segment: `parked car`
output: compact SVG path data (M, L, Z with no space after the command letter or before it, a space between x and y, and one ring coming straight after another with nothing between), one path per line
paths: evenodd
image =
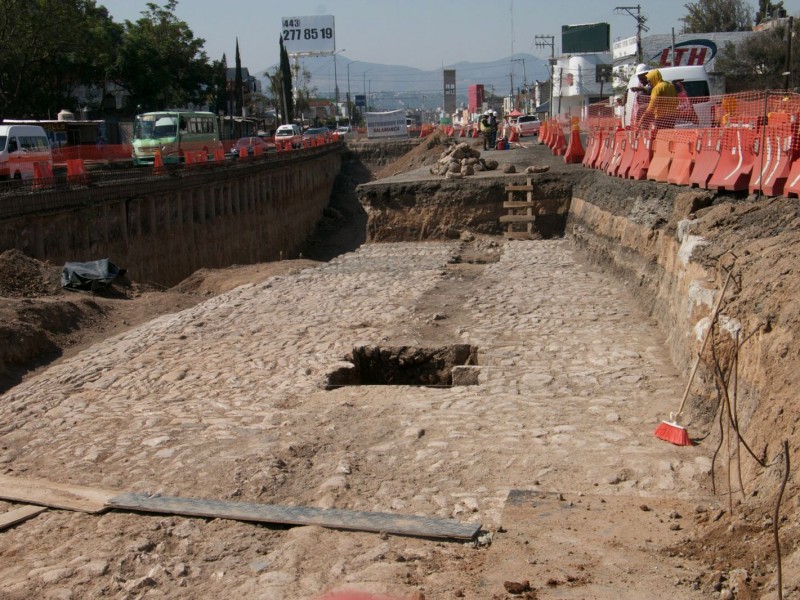
M341 136L345 136L351 133L352 130L350 126L338 126L336 130L339 135Z
M266 153L268 149L267 143L260 137L243 137L234 142L231 148L231 156L235 159L239 157L242 149L246 149L248 156L254 156L256 153L256 148L260 148L260 153Z
M318 127L316 128L310 128L305 131L303 135L304 139L320 139L324 142L328 141L331 133L329 129L325 127Z
M275 138L276 144L290 142L293 148L301 148L302 146L303 135L299 126L295 124L288 124L284 125L280 125L276 131Z
M517 130L517 132L520 137L534 135L535 136L539 134L541 123L537 115L520 115L512 126Z

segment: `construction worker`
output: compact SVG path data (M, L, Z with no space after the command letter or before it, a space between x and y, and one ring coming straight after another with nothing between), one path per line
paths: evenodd
M664 128L674 128L678 103L676 88L671 82L664 81L658 68L647 72L646 78L651 88L649 105L638 120L638 127L659 129Z
M483 142L483 151L490 149L489 141L490 137L490 129L489 118L491 111L487 110L481 117L479 123L479 129L482 136Z
M493 149L495 148L497 140L498 125L497 116L497 111L491 110L489 116L489 147Z

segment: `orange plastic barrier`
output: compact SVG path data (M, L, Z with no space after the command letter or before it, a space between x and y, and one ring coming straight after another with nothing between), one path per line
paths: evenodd
M795 160L792 166L782 193L788 197L800 197L800 160Z
M611 154L611 158L608 163L605 170L606 174L610 176L615 176L620 165L626 141L626 130L619 129L615 132L614 139L614 146Z
M625 130L625 138L623 141L623 151L615 175L621 178L627 178L635 155L636 146L635 142L638 136L638 132L630 129Z
M750 193L762 193L768 196L777 196L782 195L792 167L798 156L797 135L793 134L791 125L768 126L762 130L763 147L759 147L762 139L756 137L754 145L759 155L755 160L749 186Z
M585 152L580 139L580 126L579 119L576 117L571 120L570 137L569 142L564 155L564 162L568 164L581 163L585 155Z
M690 176L689 184L693 187L697 186L708 190L708 183L717 166L720 158L722 138L722 130L718 128L699 130L695 151L696 156L695 163Z
M84 185L89 183L89 176L84 163L83 159L69 159L66 161L67 173L67 179L70 184L79 184Z
M617 138L615 129L614 131L609 131L604 140L603 148L596 164L595 168L603 171L607 171L608 167L612 160L614 155L615 146Z
M588 158L585 165L590 168L598 168L598 163L604 147L604 140L610 133L604 129L599 129L594 132L592 144L591 154L587 154Z
M691 173L694 165L696 144L697 144L698 133L696 130L687 131L680 137L672 141L672 159L667 178L668 183L679 185L689 185Z
M164 173L165 169L162 156L160 151L156 151L154 155L154 165L153 170L154 174Z
M567 148L566 137L565 137L563 129L561 125L557 123L556 128L554 139L554 147L552 148L552 152L554 156L561 156L565 155Z
M733 191L747 190L755 158L754 150L755 130L748 128L738 128L727 128L723 130L720 159L708 183L709 189Z
M244 147L240 147L239 150L239 158L246 159L249 157L248 153L248 149Z
M222 148L218 148L214 150L214 161L217 162L222 162L225 160L224 153L224 149Z
M584 167L589 167L591 162L592 157L598 132L596 129L590 129L587 134L587 139L585 151L583 160L581 162Z
M652 181L667 182L667 179L672 158L671 150L672 142L667 130L659 130L655 132L652 147L653 151L651 160L647 170L647 179Z
M43 188L52 186L54 182L54 178L51 164L46 161L38 161L33 164L34 175L33 188Z
M627 177L628 179L641 180L645 179L647 174L652 156L652 131L648 130L640 130L637 138L634 143L635 148L633 157Z
M518 132L515 128L511 127L511 132L509 136L509 142L519 142L519 136Z

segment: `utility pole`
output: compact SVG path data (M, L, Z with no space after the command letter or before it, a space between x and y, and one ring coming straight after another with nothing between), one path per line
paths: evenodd
M786 50L784 90L788 91L791 74L792 60L791 50L792 48L793 24L794 16L789 16L788 19Z
M527 79L525 65L525 60L524 58L520 58L518 59L512 59L512 62L521 62L523 66L523 87L526 91L527 89ZM526 106L526 108L526 114L528 111ZM513 67L512 69L512 74L513 72Z
M551 50L550 67L550 83L549 113L552 118L553 112L553 98L554 76L555 59L554 54L554 42L555 36L551 35L534 35L534 43L537 48L547 47L549 46Z
M637 63L643 63L642 35L642 31L646 32L650 30L645 24L647 17L642 15L640 5L634 6L621 6L614 9L616 14L622 14L616 11L625 12L635 19L637 23ZM635 9L636 14L632 13Z

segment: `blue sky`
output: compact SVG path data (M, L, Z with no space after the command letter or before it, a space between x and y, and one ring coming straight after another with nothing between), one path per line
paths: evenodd
M635 3L611 0L225 0L179 0L176 15L188 23L195 36L206 40L205 49L211 59L218 59L225 53L232 67L235 55L235 43L238 35L242 64L255 73L278 62L281 17L331 15L335 17L336 47L348 60L410 66L429 71L462 61L487 62L509 57L512 53L526 53L548 58L551 50L534 47L534 35L554 35L559 53L561 25L600 22L610 23L612 41L636 34L636 20L627 14L615 14L615 6L641 6L651 33L669 34L673 26L678 33L682 25L680 18L686 13L684 0L639 0ZM97 4L105 6L116 21L137 20L146 8L147 0L97 0ZM795 1L785 3L792 13ZM152 0L162 6L166 1Z

